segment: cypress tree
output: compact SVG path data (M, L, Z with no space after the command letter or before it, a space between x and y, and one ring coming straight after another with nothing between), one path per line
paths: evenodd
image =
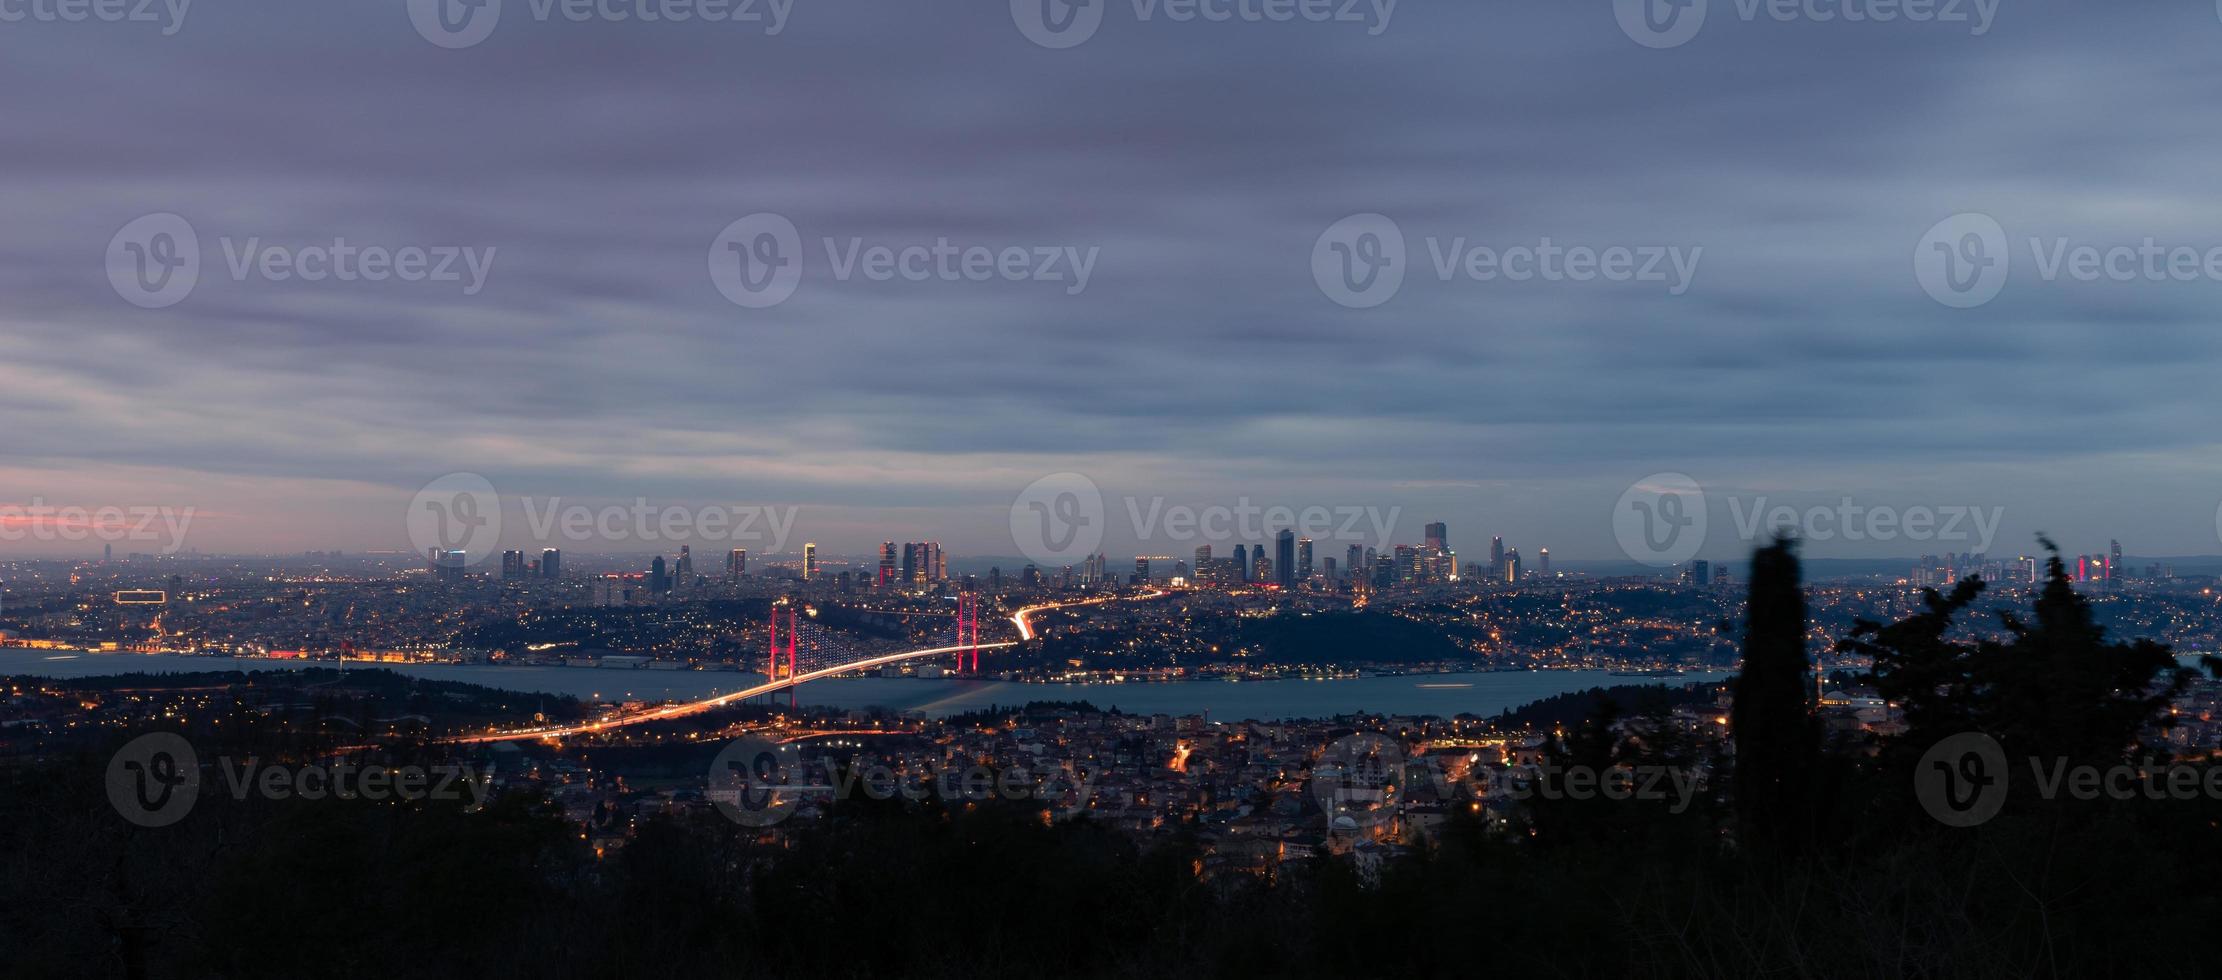
M1757 551L1753 558L1742 669L1736 682L1731 722L1735 753L1733 787L1736 810L1746 844L1765 849L1794 852L1810 842L1810 781L1818 750L1806 646L1807 607L1802 591L1801 570L1792 539L1781 536Z

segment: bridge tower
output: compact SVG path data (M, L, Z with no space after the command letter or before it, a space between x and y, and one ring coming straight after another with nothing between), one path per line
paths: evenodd
M796 674L798 625L795 607L783 601L774 604L770 611L769 643L767 649L766 675L769 680L778 680L792 677ZM786 624L785 647L782 647L781 623L783 611Z
M957 615L957 646L963 649L957 651L959 669L977 674L980 638L978 612L978 593L964 592L959 594L959 603ZM969 667L966 659L969 652Z

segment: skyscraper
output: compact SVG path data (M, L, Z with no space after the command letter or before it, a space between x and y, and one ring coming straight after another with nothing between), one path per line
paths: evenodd
M518 579L523 577L525 561L523 552L516 550L508 550L503 553L501 575L504 580Z
M811 581L816 577L817 569L817 551L815 543L805 543L803 555L802 577L804 581Z
M726 565L726 580L735 582L746 575L747 555L746 549L733 549L729 553Z
M1547 578L1551 576L1550 550L1546 547L1539 550L1538 573L1541 577Z
M1354 544L1347 547L1344 563L1344 572L1355 580L1361 579L1365 576L1367 568L1365 557L1365 550L1362 545Z
M876 584L882 588L887 588L894 580L897 561L895 543L891 541L884 541L881 547Z
M691 547L683 545L680 549L675 572L675 585L681 589L691 588L694 577L694 568L691 557Z
M1425 525L1425 546L1438 550L1448 550L1447 539L1447 525L1442 522L1435 522Z
M1313 542L1311 538L1305 537L1298 540L1297 547L1295 580L1299 582L1307 581L1312 577L1314 559L1313 552Z
M659 555L653 559L650 569L649 587L651 593L659 594L670 591L670 582L667 572L667 566L664 557Z
M1293 588L1295 580L1296 558L1296 540L1293 531L1284 528L1275 535L1274 569L1276 576L1276 583L1283 589Z
M543 579L560 579L562 575L562 552L558 549L544 549L540 565L540 574Z
M1235 551L1234 560L1236 567L1236 579L1240 582L1249 582L1251 578L1251 566L1246 545L1238 544Z
M1506 554L1502 537L1493 535L1491 544L1489 573L1491 578L1502 578Z
M1207 576L1212 560L1212 548L1208 543L1195 548L1193 559L1193 574L1199 580Z
M1136 557L1135 562L1135 575L1139 584L1148 584L1151 580L1150 558L1145 557Z

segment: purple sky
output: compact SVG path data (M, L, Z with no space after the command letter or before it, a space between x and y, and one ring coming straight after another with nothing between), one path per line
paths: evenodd
M1076 471L1102 488L1111 554L1186 554L1200 540L1136 535L1124 501L1395 510L1398 543L1440 518L1467 556L1493 535L1569 558L1616 558L1615 501L1650 473L1689 473L1708 493L1714 558L1743 552L1736 521L1758 503L1998 509L1994 553L2024 552L2047 529L2070 550L2213 554L2222 484L2214 279L2080 282L2043 266L2055 246L2222 248L2216 180L2222 25L2212 4L2003 5L1990 24L1779 20L1717 0L1688 44L1653 50L1621 30L1609 2L1407 0L1360 23L1180 22L1173 6L1106 0L1095 35L1065 50L1031 42L1008 3L791 2L782 24L570 20L509 0L484 41L450 50L420 35L403 0L201 2L178 23L0 21L0 504L194 508L187 546L209 551L411 548L404 516L420 486L451 471L482 474L507 498L506 545L532 545L520 501L799 508L791 538L841 552L932 535L960 554L1013 554L1011 503L1037 477ZM1703 249L1687 283L1441 279L1430 251L1464 246ZM876 281L844 263L848 249L938 241L1094 256L1088 281ZM481 281L314 281L232 269L249 242L291 261L338 238L356 247L492 250ZM1915 274L1925 232L1962 211L1990 214L2006 232L2012 272L1995 300L1963 310L1933 300ZM1387 214L1409 245L1402 289L1378 307L1346 309L1314 282L1313 247L1340 218ZM729 302L711 275L712 243L731 222L764 211L799 229L801 281L785 301L759 309ZM185 218L200 248L197 281L175 304L142 310L109 277L118 229L158 212ZM1899 539L1815 541L1813 554L1856 558L1974 548ZM0 555L87 553L85 545L18 534ZM636 543L587 541L572 550L647 551Z

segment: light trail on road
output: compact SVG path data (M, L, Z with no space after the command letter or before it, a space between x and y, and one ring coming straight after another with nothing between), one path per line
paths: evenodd
M911 651L871 658L805 673L708 699L660 707L625 717L571 725L451 738L446 741L456 744L480 744L505 741L567 737L700 714L749 698L778 691L803 683L854 671L871 669L913 659L945 655L976 649L970 644ZM1015 641L978 645L977 649L998 649L1016 646Z
M1022 642L1036 638L1029 618L1040 612L1094 605L1118 601L1140 601L1162 597L1169 594L1165 591L1152 589L1143 594L1134 596L1109 596L1095 599L1058 603L1050 603L1021 608L1010 619L1019 629Z

